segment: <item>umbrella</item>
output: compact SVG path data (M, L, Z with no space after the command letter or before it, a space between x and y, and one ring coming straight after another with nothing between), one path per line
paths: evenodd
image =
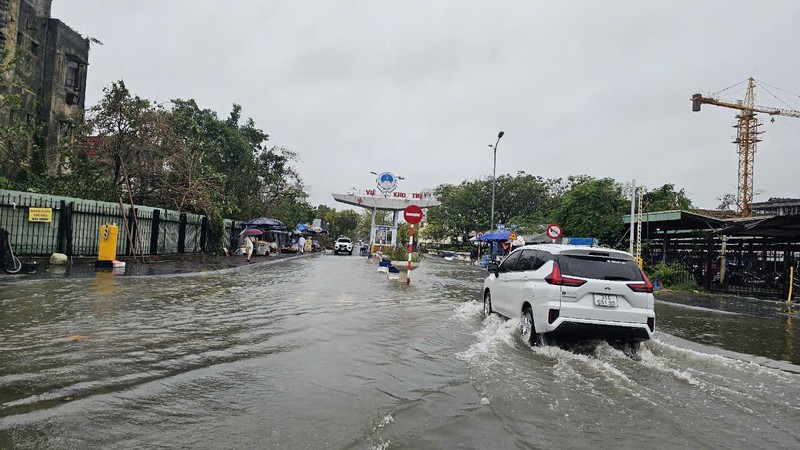
M258 229L252 228L246 228L240 233L240 237L241 235L250 236L259 236L263 234L263 231Z

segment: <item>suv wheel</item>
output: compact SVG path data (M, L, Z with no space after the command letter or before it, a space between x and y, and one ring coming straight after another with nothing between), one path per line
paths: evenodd
M522 340L527 344L533 346L542 346L544 342L542 335L538 333L536 333L531 311L530 307L526 306L520 318L520 332Z
M627 356L636 361L642 360L639 353L641 345L641 341L629 341L624 343L623 351Z
M490 291L487 290L484 296L483 309L483 313L484 317L488 317L493 313L492 309L491 296Z

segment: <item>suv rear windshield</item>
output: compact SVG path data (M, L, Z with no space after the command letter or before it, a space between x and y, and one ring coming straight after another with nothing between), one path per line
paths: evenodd
M608 280L621 281L643 281L642 275L637 264L631 260L622 260L604 257L596 257L569 255L560 255L558 259L559 267L563 275L574 276L584 278Z

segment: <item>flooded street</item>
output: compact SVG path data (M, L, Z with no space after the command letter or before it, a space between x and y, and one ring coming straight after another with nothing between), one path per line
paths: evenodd
M465 265L427 258L413 274L410 287L390 280L357 256L316 255L272 265L256 265L223 275L42 280L28 283L0 284L0 448L364 448L645 448L798 448L800 440L800 319L779 303L708 304L716 300L701 296L657 301L657 338L642 347L642 361L633 361L603 342L579 348L529 348L520 341L515 320L504 321L496 315L484 320L479 302L484 272Z

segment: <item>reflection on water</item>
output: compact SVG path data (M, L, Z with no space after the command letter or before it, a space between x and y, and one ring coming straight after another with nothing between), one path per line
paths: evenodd
M656 307L658 328L668 333L693 341L737 352L800 364L800 356L798 342L800 338L795 330L797 322L800 318L793 312L791 304L747 298L714 296L704 294L682 293L659 293Z

